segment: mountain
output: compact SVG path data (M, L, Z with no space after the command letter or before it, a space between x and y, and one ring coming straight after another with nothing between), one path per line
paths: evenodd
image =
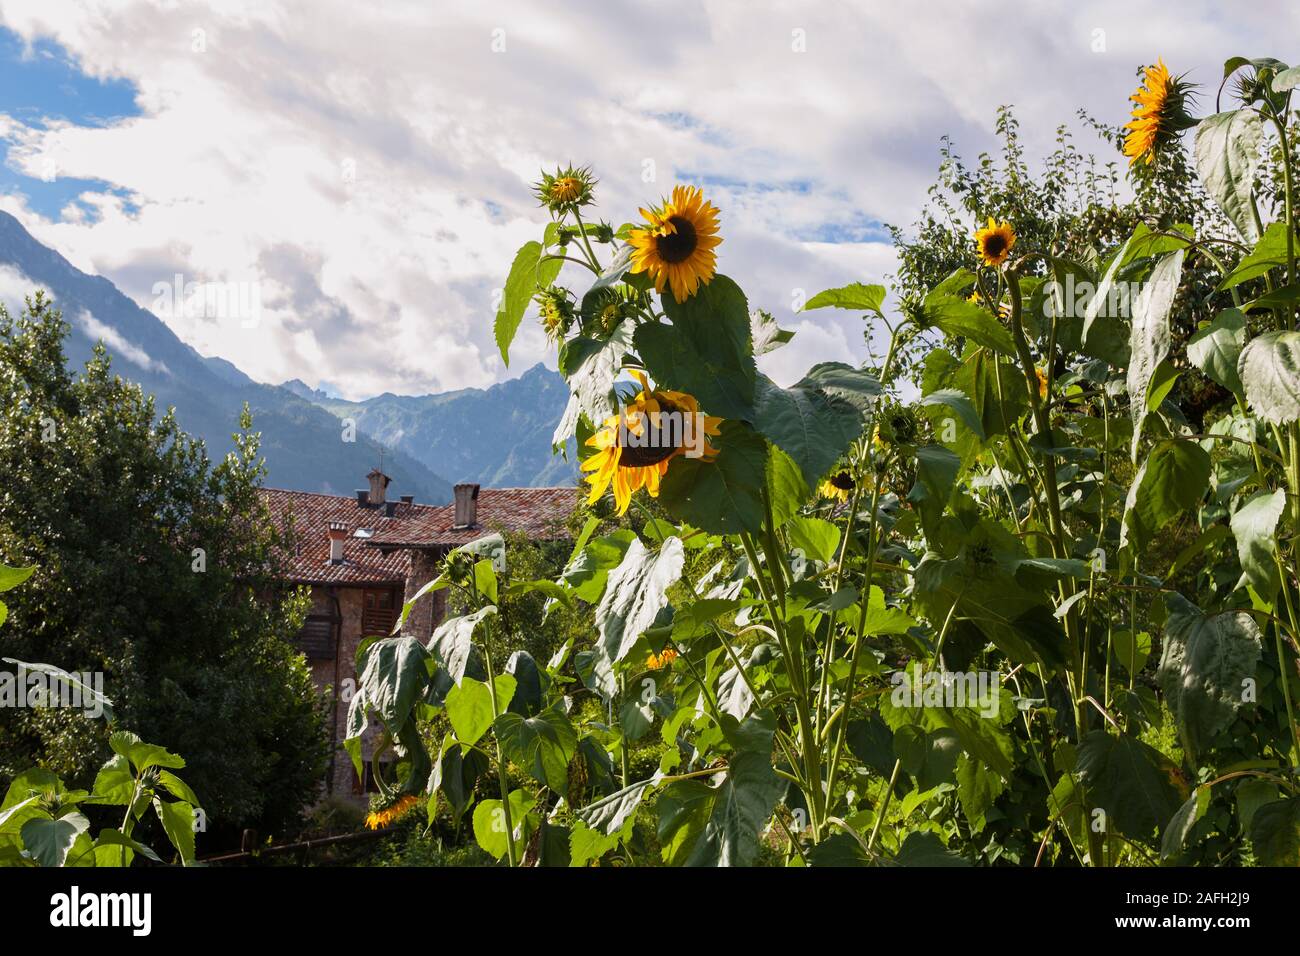
M561 375L538 364L518 378L483 389L470 389L420 396L402 396L386 393L359 403L331 398L295 379L281 385L342 419L351 417L359 428L388 446L403 452L435 471L457 481L474 481L486 486L513 487L572 484L577 473L571 449L567 460L551 454L551 437L568 401L568 389Z
M354 441L348 441L338 418L314 402L287 389L256 383L227 360L205 357L183 342L155 315L137 305L105 278L85 274L31 236L15 217L0 211L0 263L12 267L35 288L45 288L73 330L65 345L70 365L78 369L89 357L96 341L103 340L111 353L116 372L156 396L159 409L174 405L180 426L206 443L210 456L217 460L233 447L230 434L236 430L243 403L250 405L268 467L267 486L345 494L365 485L364 475L382 460L396 494L413 494L419 502L445 503L451 500L451 484L425 464L399 449L385 449L358 423Z

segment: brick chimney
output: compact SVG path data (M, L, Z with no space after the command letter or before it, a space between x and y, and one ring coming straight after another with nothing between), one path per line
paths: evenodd
M344 560L344 543L347 537L346 525L342 522L330 522L328 530L330 553L329 560L331 564L342 564Z
M465 529L473 527L477 522L477 501L480 489L480 485L476 483L462 483L454 486L454 512L453 529Z
M376 467L367 476L369 483L368 503L373 506L382 506L386 499L386 489L391 479Z

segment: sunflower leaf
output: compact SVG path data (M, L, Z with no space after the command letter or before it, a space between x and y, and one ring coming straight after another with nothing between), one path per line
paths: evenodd
M559 273L562 261L558 259L542 259L543 246L535 240L524 244L518 251L513 262L504 287L501 306L494 321L494 333L504 364L509 365L509 349L534 293L538 288L547 289Z
M1244 108L1204 117L1198 125L1195 136L1194 157L1196 171L1206 190L1245 239L1251 243L1260 238L1253 215L1251 200L1254 177L1260 162L1260 147L1263 141L1263 122L1252 109Z

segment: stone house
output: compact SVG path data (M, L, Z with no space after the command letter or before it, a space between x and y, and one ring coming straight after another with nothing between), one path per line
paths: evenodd
M355 653L362 638L390 633L405 602L437 574L447 551L493 532L521 532L538 541L566 538L565 522L578 501L573 487L491 489L468 483L455 486L453 504L437 506L416 503L409 494L394 500L387 493L391 480L376 468L367 476L369 488L346 496L266 488L260 492L277 527L292 530L293 553L282 555L286 584L310 587L311 606L298 640L318 687L332 695L332 755L323 791L362 800L374 789L366 763L366 780L359 780L341 743L345 735L348 704L356 684ZM402 633L426 642L445 613L445 591L422 597L403 626ZM377 730L373 725L363 739L363 757L369 760Z

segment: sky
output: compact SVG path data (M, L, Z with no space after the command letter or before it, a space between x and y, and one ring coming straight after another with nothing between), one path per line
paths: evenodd
M0 206L83 271L104 275L203 354L224 357L261 382L297 379L349 398L485 387L555 358L535 321L525 321L506 368L492 340L493 305L517 246L538 236L547 218L530 191L540 168L589 163L599 178L597 214L618 226L682 182L699 184L722 213L718 267L797 336L760 363L776 381L789 385L819 360L859 361L867 356L861 317L832 310L799 313L799 302L826 287L887 280L895 263L885 224L912 224L936 175L940 137L947 134L967 159L990 147L996 108L1013 103L1030 156L1050 152L1056 127L1083 108L1107 124L1125 121L1138 66L1161 56L1173 71L1214 89L1229 55L1300 58L1273 38L1300 36L1300 5L1288 0L989 3L978 0L903 3L757 0L585 0L581 2L237 0L0 0ZM228 291L237 307L185 308L174 300L178 279ZM1081 129L1079 145L1105 150Z

